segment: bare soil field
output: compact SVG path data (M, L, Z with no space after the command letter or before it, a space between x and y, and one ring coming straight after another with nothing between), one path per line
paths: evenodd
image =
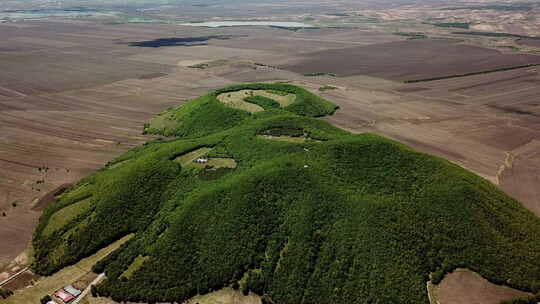
M256 295L251 293L245 296L238 290L234 290L230 288L225 288L220 290L212 292L207 295L197 296L184 303L189 304L261 304L262 302L260 297ZM84 304L119 304L119 303L107 298L98 297L98 298L88 296L79 303ZM136 303L128 302L128 304L134 304ZM164 303L158 303L161 304L166 304Z
M445 40L416 39L403 41L377 44L366 46L323 51L306 55L305 59L295 62L281 65L282 68L303 74L323 72L337 74L338 76L367 75L402 81L421 79L489 70L502 66L506 67L540 63L540 56L530 55L519 55L503 54L497 51L470 45L460 44Z
M536 48L540 48L540 40L536 39L519 39L518 42L518 44L522 45L531 46Z
M510 55L487 49L440 40L411 40L394 42L404 37L362 29L330 29L293 31L261 27L208 29L167 24L104 24L84 21L27 22L0 25L0 157L0 267L16 257L27 247L42 207L53 201L50 194L63 184L70 184L101 167L116 156L150 139L141 135L143 124L156 114L208 91L235 83L255 81L287 81L304 87L338 104L341 109L326 120L352 132L371 132L392 138L420 150L443 157L488 179L522 202L525 207L540 216L540 128L539 76L536 68L524 69L407 85L393 80L401 80L539 60L537 56L518 54ZM168 38L206 37L225 34L232 38L208 40L196 46L137 47L129 43ZM333 68L346 77L305 77L303 69L314 68L313 72L328 72L323 67ZM187 62L209 62L221 59L223 64L203 69L189 68ZM469 281L457 281L451 286L461 297ZM275 64L297 68L299 73L276 68ZM320 92L319 87L331 84L338 89Z
M503 301L515 298L531 296L524 292L520 292L510 288L493 284L484 279L476 273L463 269L459 269L447 275L439 285L436 292L436 297L439 303L450 304L468 304L472 303L479 304L499 304Z

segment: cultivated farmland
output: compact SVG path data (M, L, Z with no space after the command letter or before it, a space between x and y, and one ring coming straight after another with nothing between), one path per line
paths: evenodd
M490 70L502 67L522 66L528 64L540 64L540 56L531 55L503 54L497 51L470 45L460 44L451 41L424 39L416 39L397 42L393 42L360 47L356 47L328 50L309 54L295 62L281 65L282 68L303 74L320 72L333 73L339 76L366 75L381 77L387 79L403 81L430 78Z

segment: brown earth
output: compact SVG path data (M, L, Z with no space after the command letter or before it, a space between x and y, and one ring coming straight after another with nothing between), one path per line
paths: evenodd
M32 208L32 210L42 210L50 204L54 202L55 201L57 196L70 187L73 184L64 184L48 192L46 195L42 196Z
M300 60L281 65L282 68L303 74L323 72L337 74L338 76L367 75L402 81L428 78L489 70L499 67L518 66L528 64L540 64L540 56L528 55L503 54L498 51L471 45L461 44L446 40L415 39L409 40L376 44L365 46L328 50L307 54Z
M540 40L538 39L519 39L517 42L518 44L523 45L530 46L538 48L540 48Z
M459 269L447 275L439 285L436 292L436 297L439 303L444 304L499 304L503 301L512 299L531 296L531 294L514 290L508 287L493 284L486 280L476 273L463 269Z
M31 284L31 283L39 278L39 276L34 274L30 271L26 271L16 278L5 285L2 287L5 289L13 291L17 290L22 289Z

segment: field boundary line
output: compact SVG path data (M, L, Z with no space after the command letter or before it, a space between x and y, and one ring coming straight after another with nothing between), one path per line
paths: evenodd
M1 282L0 283L0 287L4 286L5 285L11 281L15 279L23 273L30 269L29 267L25 267L25 268L14 274L8 278Z
M532 64L528 64L516 66L504 67L497 68L489 70L485 70L481 71L458 74L449 75L426 78L419 79L405 80L404 79L403 83L408 84L413 83L428 82L440 80L444 80L448 79L465 77L492 73L512 70L533 67L540 66L540 63L536 63Z

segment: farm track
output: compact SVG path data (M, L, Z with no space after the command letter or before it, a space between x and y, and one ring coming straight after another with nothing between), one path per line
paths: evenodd
M29 267L25 267L27 268L24 268L20 271L14 274L8 278L0 282L0 287L2 287L18 277L28 270L29 270Z

